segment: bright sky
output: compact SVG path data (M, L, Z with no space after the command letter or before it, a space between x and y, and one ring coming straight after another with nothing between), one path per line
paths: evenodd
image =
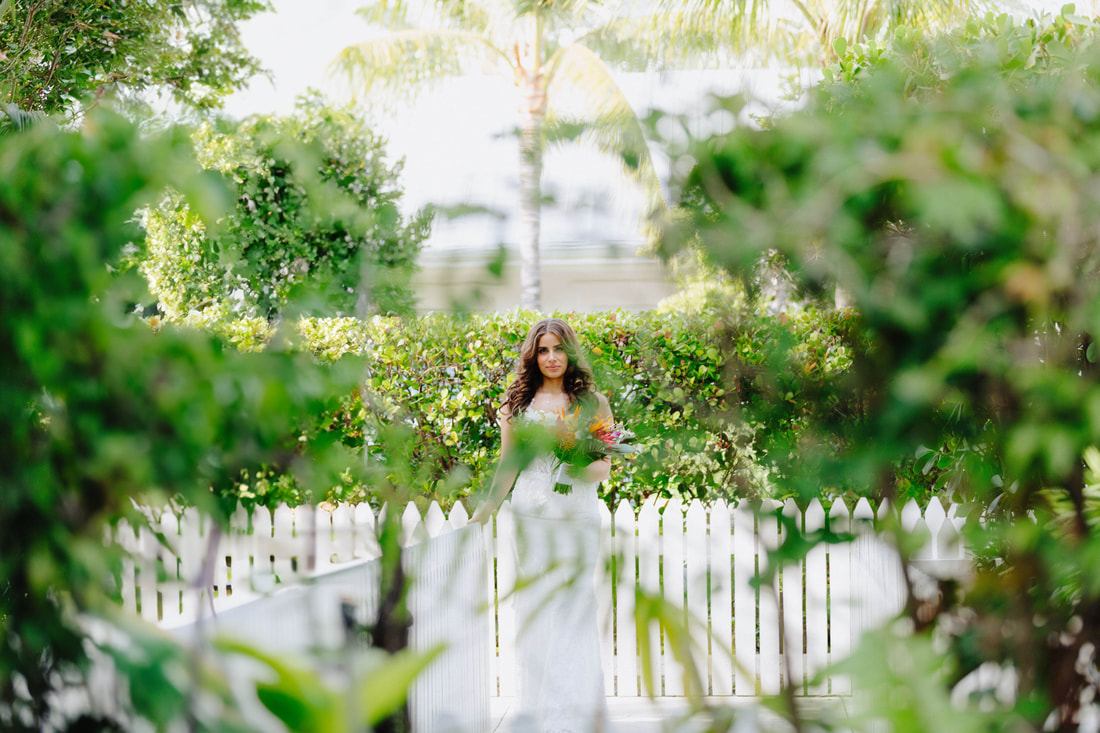
M430 204L480 204L507 213L515 208L518 152L514 136L516 100L512 83L501 75L453 79L411 105L392 112L379 108L371 115L373 127L387 138L391 158L406 160L402 181L408 209ZM237 117L255 113L286 113L292 109L295 97L309 87L318 87L335 99L347 99L347 89L328 75L327 66L341 49L376 35L354 12L365 0L274 0L275 12L262 14L241 26L245 43L272 73L272 79L257 78L248 89L228 99L227 112ZM554 199L543 211L543 243L618 242L632 246L640 241L636 232L636 208L613 163L599 159L599 155L575 147L551 151L544 164L543 191ZM701 124L705 91L735 92L739 86L769 105L779 105L779 77L776 73L753 71L738 79L735 74L694 74L690 79L674 74L623 74L616 77L637 112L655 108L692 112ZM517 239L513 220L478 216L450 223L438 220L428 245L433 249L482 248ZM1061 0L1031 0L1023 5L1052 13L1062 6ZM1087 0L1077 5L1094 11L1097 0Z

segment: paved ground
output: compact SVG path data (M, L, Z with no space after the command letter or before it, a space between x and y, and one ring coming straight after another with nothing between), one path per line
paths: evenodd
M744 697L707 697L703 702L716 714L698 713L692 716L686 700L682 698L607 698L611 725L608 733L699 733L710 730L728 731L732 733L786 733L793 730L792 726L773 712L763 709L757 699ZM799 704L809 717L820 719L825 716L832 720L846 719L848 699L833 697L816 697L812 698L799 698ZM492 698L490 707L494 733L511 733L515 700L511 698ZM717 718L732 721L713 728L708 725Z

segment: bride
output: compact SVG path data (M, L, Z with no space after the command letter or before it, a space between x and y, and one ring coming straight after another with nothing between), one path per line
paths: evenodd
M580 344L574 330L562 319L550 318L535 323L522 345L516 373L501 410L502 456L488 501L479 507L472 520L484 523L512 489L512 508L516 521L517 589L514 598L517 617L516 649L519 678L515 733L590 733L607 730L606 704L599 646L594 582L600 537L597 485L610 476L610 461L605 458L580 469L571 478L560 472L553 454L531 454L521 437L534 425L552 429L565 414L578 410L609 422L613 420L606 397L592 390L592 372L580 352ZM554 491L555 481L573 482L568 494ZM519 470L527 453L526 466Z

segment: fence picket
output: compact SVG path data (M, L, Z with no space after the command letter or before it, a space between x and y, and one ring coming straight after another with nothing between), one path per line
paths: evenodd
M959 533L953 521L944 521L935 536L936 538L935 545L937 558L941 560L956 560L962 558L960 538Z
M286 584L293 580L294 568L298 559L297 545L295 541L294 510L283 503L274 510L272 520L273 529L272 540L272 550L273 558L272 567L276 583Z
M371 559L381 554L377 533L374 509L367 503L356 504L353 520L355 534L354 551L356 558Z
M331 513L321 506L301 505L292 509L294 529L291 542L293 549L291 553L291 574L292 582L298 582L301 577L314 573L318 565L326 566L331 563L334 556L334 547L332 530Z
M639 695L638 672L637 630L635 620L635 589L637 585L636 554L636 534L635 513L628 501L622 500L616 510L614 517L615 532L614 541L616 568L616 578L615 633L616 637L614 691L619 696L635 696Z
M448 517L448 521L451 527L456 530L461 529L469 524L470 516L461 501L456 501L454 504Z
M421 516L414 503L409 502L401 516L402 534L402 545L406 547L427 538L427 532L423 525Z
M497 556L494 533L497 520L493 517L481 527L481 535L486 559L485 563L487 595L487 610L490 615L488 622L491 645L489 660L489 676L492 695L501 695L500 687L499 638L498 623L499 625L502 587L497 581L497 570L500 561Z
M250 515L243 505L239 504L231 516L224 540L229 544L225 551L219 555L225 555L227 564L227 597L236 596L238 600L251 594L250 580L251 570L251 555L249 549L251 540Z
M682 501L675 497L667 503L663 511L661 522L663 599L674 609L674 618L672 622L686 627L687 619L685 604L684 569L684 516ZM664 695L669 696L681 696L685 694L685 670L677 658L678 652L681 657L687 650L675 648L670 635L666 634L662 651L662 664L664 671Z
M659 598L661 591L660 583L661 539L659 524L660 518L654 501L651 496L645 500L639 513L637 545L638 549L638 590L648 598ZM647 695L658 696L662 694L662 676L664 672L661 663L661 631L655 622L649 621L646 628L639 630L639 642L642 646L639 664L639 670L644 686L642 693ZM647 656L649 660L648 666L644 663Z
M707 543L707 513L700 500L694 499L689 506L686 516L684 548L685 556L686 612L689 636L691 643L690 653L694 669L694 677L701 686L695 693L699 695L711 694L708 676L709 625Z
M216 526L213 517L203 517L203 533L208 538L212 533L217 532L216 546L212 547L207 546L210 540L204 540L204 546L202 550L204 559L207 552L212 552L213 572L212 587L204 591L208 594L212 594L212 601L203 600L200 602L207 603L208 610L211 603L216 603L228 596L228 566L227 555L231 545L231 540L225 527Z
M784 675L789 677L787 684L792 685L797 694L803 694L805 679L805 650L803 626L804 614L804 563L799 559L784 566L782 573L782 657L784 661ZM801 532L802 524L801 511L793 499L787 499L783 506L782 514L789 521L796 532ZM786 534L781 531L780 541L787 540Z
M830 638L830 660L836 663L850 656L852 647L851 581L851 542L842 542L829 545ZM851 529L850 512L842 499L835 499L829 512L829 526L831 531L838 534L848 533ZM837 674L831 678L831 693L845 695L851 694L851 685L850 676Z
M611 563L612 553L611 514L605 503L600 501L599 510L601 529L599 551L596 567L596 577L587 582L595 582L597 606L597 624L605 688L614 686L614 661L613 600ZM578 582L586 582L583 578Z
M718 500L711 508L709 516L709 553L708 558L711 620L711 651L709 655L711 687L711 695L733 695L733 625L731 544L732 540L729 508L724 501Z
M928 532L929 543L927 548L929 557L935 559L939 559L936 542L934 541L946 519L946 512L938 498L932 496L924 510L924 524L926 525Z
M160 618L161 597L160 592L160 584L158 579L159 561L159 542L152 528L143 524L139 527L138 542L140 557L135 563L138 571L137 580L137 600L142 618L155 624Z
M177 620L182 612L182 589L180 579L178 551L180 545L179 518L172 510L167 509L160 515L159 528L162 536L167 543L167 547L160 545L157 552L160 559L166 581L161 587L160 598L160 620Z
M817 545L807 553L805 564L806 591L805 589L807 655L806 660L807 676L811 679L823 669L828 661L827 569L826 548L822 545ZM819 500L815 498L809 504L804 516L805 533L810 534L825 527L825 512ZM815 695L827 693L827 684L809 685L808 694Z
M882 594L880 589L874 593L872 578L872 555L876 549L874 545L875 536L873 526L874 512L866 498L860 498L852 512L852 531L855 537L851 552L851 585L853 638L858 638L863 631L872 628L880 612L876 607Z
M883 499L878 509L875 513L875 528L881 530L886 526L887 520L891 518L897 519L897 514L894 510L893 506L888 499Z
M292 578L295 583L303 576L313 574L319 566L326 567L334 561L336 555L331 512L326 506L301 505L293 509L294 523L292 562Z
M910 498L902 508L900 514L901 527L908 532L913 532L922 517L921 510L915 499Z
M733 512L733 554L734 582L733 587L735 670L735 687L734 694L742 696L756 695L757 667L757 594L751 583L756 573L756 542L755 515L748 501L742 499Z
M502 697L512 697L516 694L517 670L515 661L514 644L517 629L513 600L516 582L515 522L510 502L505 501L496 515L496 538L498 618L498 665L500 693Z
M269 592L274 589L275 580L274 559L275 548L274 535L274 523L272 514L267 507L257 506L254 510L252 516L252 548L251 553L253 560L252 565L251 582L252 590L262 593Z
M206 532L208 528L204 526L204 522L196 507L187 507L180 518L180 534L177 555L179 559L180 587L181 591L180 614L182 618L195 618L200 611L199 604L210 604L209 594L213 591L208 588L200 588L197 583L202 571L206 547Z
M781 690L780 629L780 621L778 600L780 576L777 569L770 568L767 553L778 548L779 536L779 528L775 513L779 506L778 502L766 501L762 507L759 522L758 538L759 566L761 572L775 572L775 585L761 587L759 594L760 683L762 694L775 695Z
M429 537L437 537L448 529L446 518L438 502L433 501L425 515L424 524Z
M344 563L353 560L355 556L353 524L353 507L345 502L341 502L333 511L331 519L333 542L333 563ZM318 553L319 562L324 563L323 557Z
M139 551L139 539L133 528L125 519L121 519L114 531L115 540L118 544L127 554L123 557L120 584L120 594L124 608L137 609L136 577L137 576L135 559Z

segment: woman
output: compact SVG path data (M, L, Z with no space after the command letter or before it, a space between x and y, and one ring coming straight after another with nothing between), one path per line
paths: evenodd
M554 490L557 463L553 455L537 455L520 470L516 463L524 448L516 443L516 429L535 422L552 429L562 416L577 410L611 422L612 416L606 397L592 390L592 373L580 352L580 345L574 330L560 318L541 320L532 327L522 346L516 373L501 410L502 456L488 501L475 512L474 520L484 523L512 489L512 509L516 519L517 587L514 597L517 619L516 643L519 689L515 731L546 733L592 733L606 728L606 706L598 636L594 582L600 535L598 484L610 476L610 461L604 458L574 472L571 491L564 495Z

